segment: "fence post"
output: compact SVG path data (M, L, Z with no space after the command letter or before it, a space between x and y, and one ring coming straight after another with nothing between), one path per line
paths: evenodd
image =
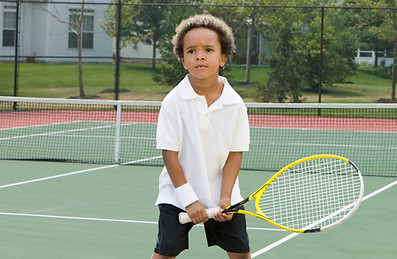
M115 84L114 86L115 100L119 100L119 87L120 61L120 40L121 20L121 10L122 5L121 4L121 0L118 0L117 9L117 18L116 37L116 47L115 74Z
M14 67L14 95L15 97L18 96L18 72L19 52L19 39L20 11L20 0L17 0L16 3L16 8L15 33L15 48ZM13 105L13 109L16 110L17 106L17 102L14 102Z
M324 6L322 6L321 9L321 29L320 44L320 48L319 67L319 83L318 98L318 102L321 103L322 87L322 79L323 61L323 42L324 24ZM321 116L321 110L319 107L318 112L318 116Z

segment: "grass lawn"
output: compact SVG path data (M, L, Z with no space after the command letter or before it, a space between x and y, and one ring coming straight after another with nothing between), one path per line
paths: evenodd
M29 97L69 98L79 96L77 64L21 63L19 67L18 87L18 96ZM374 103L380 98L391 98L391 80L377 77L370 68L360 68L357 74L347 79L345 84L336 84L332 87L325 88L322 97L322 103ZM153 71L150 64L139 64L125 63L120 65L120 89L119 98L123 100L162 100L172 87L158 84L152 80L152 75L158 71ZM115 99L113 94L115 68L114 64L84 64L83 69L83 76L85 95L103 99ZM245 80L245 67L231 67L224 74L246 102L260 102L260 95L257 90L258 81L264 83L268 80L269 68L259 67L251 68L251 84L244 84L238 83ZM14 63L0 63L0 95L12 97L14 89ZM318 94L305 92L303 96L307 102L318 102Z
M364 67L366 68L360 68L356 73L356 75L349 77L346 81L350 83L336 84L332 87L326 88L327 93L322 95L322 102L347 103L373 103L382 98L391 99L391 92L392 88L391 83L391 79L381 78L375 75L372 68ZM306 94L305 96L308 102L318 102L318 95Z
M20 96L60 98L67 98L79 96L77 64L59 64L37 63L33 64L21 63L19 67L19 71L18 84L19 84L18 95ZM160 86L152 80L152 71L149 64L122 64L120 68L120 75L119 88L127 92L125 93L120 93L120 99L146 99L153 95L157 99L161 98L169 91L168 87ZM88 96L96 96L101 99L114 99L114 93L101 93L107 90L113 90L115 78L115 66L112 64L85 64L83 67L83 78L85 94ZM13 64L9 63L0 63L0 95L13 95L13 85L14 81L13 68Z

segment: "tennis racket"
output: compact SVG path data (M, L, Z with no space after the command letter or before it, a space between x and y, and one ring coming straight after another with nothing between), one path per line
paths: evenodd
M266 221L276 226L289 231L303 233L318 232L332 228L340 224L352 216L359 206L363 197L364 189L363 178L358 168L349 159L334 155L315 155L298 160L286 166L279 171L257 190L244 200L225 209L223 213L238 213L253 216ZM255 198L255 206L256 212L247 211L242 209L242 205ZM184 224L191 221L187 213L179 213L179 223ZM211 218L220 210L219 207L207 209L207 214Z

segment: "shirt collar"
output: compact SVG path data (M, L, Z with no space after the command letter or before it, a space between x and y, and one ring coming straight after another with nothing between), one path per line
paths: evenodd
M238 103L240 100L239 96L238 96L225 77L219 76L219 81L223 83L224 87L221 95L218 100L221 104L229 105ZM200 97L193 89L189 81L188 76L187 74L184 79L180 82L181 90L181 98L184 99L191 99L200 98Z

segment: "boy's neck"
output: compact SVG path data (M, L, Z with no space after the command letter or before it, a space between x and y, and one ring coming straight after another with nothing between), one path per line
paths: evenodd
M194 90L197 94L201 96L205 96L214 92L216 92L223 86L221 82L218 79L218 77L210 78L203 80L198 80L190 76L189 77L189 81Z
M191 85L193 89L198 95L203 96L206 98L207 103L208 107L213 103L221 96L223 89L223 83L221 83L218 79L218 77L205 80L195 80L189 76L189 80Z

